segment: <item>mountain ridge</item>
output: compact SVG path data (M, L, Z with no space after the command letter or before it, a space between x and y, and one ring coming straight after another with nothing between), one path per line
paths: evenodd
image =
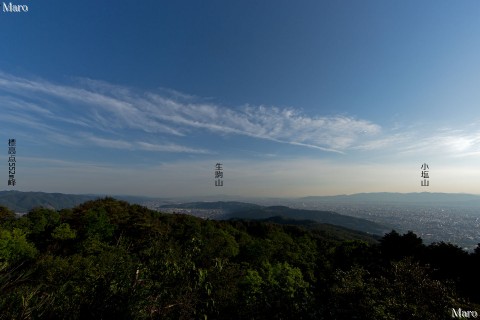
M372 193L359 193L347 195L323 196L309 196L296 199L302 201L320 201L331 202L335 201L358 202L371 202L394 203L406 203L417 204L434 202L458 204L467 202L473 204L480 205L480 195L464 193L415 192L409 193L383 192L376 192Z

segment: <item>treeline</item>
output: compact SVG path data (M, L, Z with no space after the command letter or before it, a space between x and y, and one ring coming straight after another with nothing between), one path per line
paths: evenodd
M18 219L6 208L0 207L0 319L452 319L452 308L480 311L480 248L469 254L456 246L444 243L424 245L421 239L411 232L401 235L393 231L387 234L376 244L358 240L340 241L321 232L300 227L255 221L209 221L186 215L164 214L109 198L84 203L76 208L57 211L37 207Z

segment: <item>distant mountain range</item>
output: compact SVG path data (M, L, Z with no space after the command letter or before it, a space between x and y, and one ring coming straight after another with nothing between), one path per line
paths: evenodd
M358 203L421 204L434 204L464 206L480 206L480 195L453 193L430 193L426 192L418 193L395 193L383 192L381 193L361 193L349 195L323 196L313 196L297 198L253 198L228 196L226 195L221 196L197 197L159 198L123 195L108 195L115 198L133 203L145 205L150 202L165 203L176 203L170 207L182 207L177 203L182 203L197 201L198 209L201 206L208 210L209 203L213 203L221 200L225 203L250 203L248 207L254 205L251 203L259 203L284 204L293 202L302 203L347 203L351 204ZM0 204L16 212L26 212L35 207L42 206L58 210L75 206L86 201L105 197L107 195L91 194L85 194L81 195L75 194L35 192L7 191L0 191Z
M0 191L0 205L4 206L17 213L25 213L36 207L43 207L57 210L74 207L82 203L87 201L105 197L105 195L95 195L91 194L83 195L56 193L34 192L9 191ZM133 203L140 204L150 198L143 197L127 196L115 196L115 198Z
M31 192L9 191L0 191L0 205L4 206L17 213L25 213L35 207L44 207L57 210L65 208L73 207L86 201L95 199L99 196L87 195L76 195L57 193Z
M469 205L480 206L480 195L457 193L431 193L427 192L415 193L395 193L383 192L381 193L361 193L349 195L325 196L312 196L299 198L296 200L310 202L323 202L327 203L332 202L339 203L343 202L348 203L369 203L410 204L436 204Z

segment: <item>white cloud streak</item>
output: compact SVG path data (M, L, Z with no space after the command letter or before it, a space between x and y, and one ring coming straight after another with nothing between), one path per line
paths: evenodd
M204 149L190 148L183 146L175 144L157 144L141 141L136 141L132 142L118 139L109 139L97 137L90 134L83 133L79 135L81 135L84 139L95 145L105 148L110 148L126 150L139 150L161 152L189 153L198 154L211 154L210 151Z
M246 105L235 108L227 107L176 92L163 89L156 92L145 92L90 79L77 79L76 85L59 85L40 79L28 79L0 73L0 103L9 111L0 118L0 122L13 122L38 130L58 142L71 145L81 145L86 140L98 146L119 149L182 153L204 154L213 153L208 150L165 142L170 138L185 139L200 133L243 136L335 153L382 151L393 152L400 155L411 155L417 153L458 157L475 157L480 155L480 131L477 124L460 130L448 128L426 131L404 128L400 134L398 129L386 132L379 125L366 120L343 115L331 116L309 116L294 108L280 108L272 106L258 106ZM119 137L128 130L135 130L144 135L145 139L136 138L129 141ZM51 121L77 126L78 130L66 132L55 127ZM104 135L94 134L93 130L100 130ZM89 133L85 135L85 129L89 129Z
M410 154L421 153L427 155L431 155L444 156L452 158L460 158L480 155L480 130L475 130L441 129L428 136L423 135L418 133L414 135L408 135L405 137L399 139L397 150L399 154L409 155Z
M25 100L23 107L54 120L75 123L84 126L93 126L97 129L112 133L124 129L133 129L153 134L158 133L180 137L189 135L198 130L226 135L240 135L326 151L342 153L347 150L354 149L367 140L378 135L381 131L380 126L369 121L346 116L316 117L307 116L296 109L246 105L240 108L230 108L210 103L194 102L194 97L176 94L168 96L153 92L139 92L132 89L87 79L81 79L77 86L58 85L41 79L27 79L0 73L0 90L16 97L15 104L19 104L19 100ZM143 145L146 150L178 152L205 152L191 148L172 145L158 146ZM104 141L99 137L93 142L112 148L130 148L129 143ZM56 112L39 107L30 100L45 99L56 106ZM62 114L61 105L66 102L70 107L71 119Z

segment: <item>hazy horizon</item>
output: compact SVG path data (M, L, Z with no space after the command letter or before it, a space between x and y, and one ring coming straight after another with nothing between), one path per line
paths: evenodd
M14 190L6 190L0 190L0 192L9 192L13 191L39 193L72 195L79 196L93 196L130 197L134 197L152 199L186 199L193 198L191 199L206 198L229 198L242 200L243 199L249 199L266 200L270 199L291 200L296 200L304 198L327 197L349 196L382 194L393 195L419 195L423 194L436 195L463 195L480 197L480 194L468 193L455 193L433 192L429 192L425 191L405 193L395 192L384 192L380 191L374 192L363 192L347 194L321 195L322 194L312 195L308 195L299 197L289 196L271 196L267 197L257 196L242 196L230 194L218 194L200 195L178 196L151 196L139 194L122 194L100 193L75 193L53 192L49 192L38 190L30 190L26 191Z

